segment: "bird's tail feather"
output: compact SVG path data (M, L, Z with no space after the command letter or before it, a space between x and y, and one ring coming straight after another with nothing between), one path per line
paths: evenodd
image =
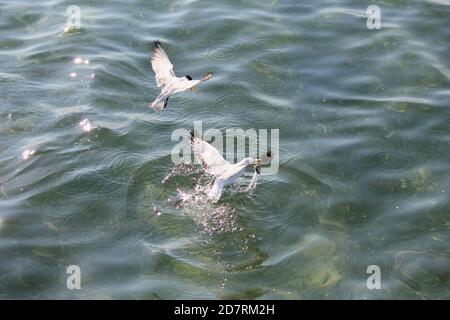
M168 98L164 99L159 99L157 98L156 100L151 103L149 107L153 109L156 112L158 112L165 108L167 106Z

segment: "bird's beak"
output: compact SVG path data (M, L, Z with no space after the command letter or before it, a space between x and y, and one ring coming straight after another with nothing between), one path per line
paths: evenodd
M196 88L194 85L193 88L192 86L190 90L195 93L196 92Z
M206 74L205 74L202 79L202 81L206 81L212 78L213 74L210 72Z

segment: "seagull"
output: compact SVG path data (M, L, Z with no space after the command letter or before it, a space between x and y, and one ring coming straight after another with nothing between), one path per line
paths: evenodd
M183 77L176 77L173 70L173 66L168 57L168 56L162 47L160 41L155 41L151 59L152 68L155 73L156 85L161 88L161 92L158 96L149 106L150 107L157 112L160 111L166 107L170 96L176 93L188 90L189 89L193 92L195 92L195 86L204 81L208 80L212 77L212 73L208 73L200 80L194 80L191 76L187 75Z
M205 172L215 177L214 183L207 193L208 198L215 202L219 200L221 196L223 188L228 185L232 184L238 180L244 173L247 168L253 167L257 175L261 174L261 169L260 165L271 159L271 153L269 150L266 156L256 159L250 158L252 157L245 158L235 164L231 164L222 157L218 150L205 141L201 139L197 133L193 129L190 130L191 142L194 154L201 164Z

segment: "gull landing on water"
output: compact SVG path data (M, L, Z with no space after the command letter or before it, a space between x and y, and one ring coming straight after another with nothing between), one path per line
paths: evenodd
M211 72L207 74L200 80L194 80L191 76L187 75L183 77L176 77L173 70L173 66L159 41L155 41L151 59L152 68L155 73L156 85L161 88L161 92L155 100L150 105L151 108L156 111L160 111L166 107L170 96L176 93L188 90L189 89L195 92L195 86L200 83L209 80L212 76Z
M267 156L261 157L261 159L245 158L237 163L235 164L231 164L222 157L217 149L212 146L207 142L201 139L195 131L191 129L191 142L194 153L205 171L215 177L214 183L206 195L214 201L218 201L221 196L223 188L228 185L232 184L238 180L244 173L247 168L253 167L257 175L260 174L260 166L263 162L270 161L271 157L271 151L267 152Z

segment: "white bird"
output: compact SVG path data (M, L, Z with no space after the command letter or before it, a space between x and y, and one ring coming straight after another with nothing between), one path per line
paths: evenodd
M208 80L212 77L212 73L208 73L200 80L194 80L191 76L187 75L183 77L176 77L173 70L173 66L159 41L155 41L151 59L152 68L155 73L156 85L161 88L161 92L155 100L150 105L151 108L156 111L160 111L166 107L169 97L174 94L180 92L185 91L189 89L195 92L195 86L204 81Z
M206 195L214 201L218 201L221 196L223 188L228 185L232 184L238 180L244 173L247 168L252 167L254 168L257 174L260 174L260 166L262 162L262 159L245 158L235 164L231 164L222 157L218 150L205 141L201 139L195 131L190 130L192 148L195 155L201 164L204 170L215 177L214 183ZM271 157L271 153L270 150L264 158L270 161Z

